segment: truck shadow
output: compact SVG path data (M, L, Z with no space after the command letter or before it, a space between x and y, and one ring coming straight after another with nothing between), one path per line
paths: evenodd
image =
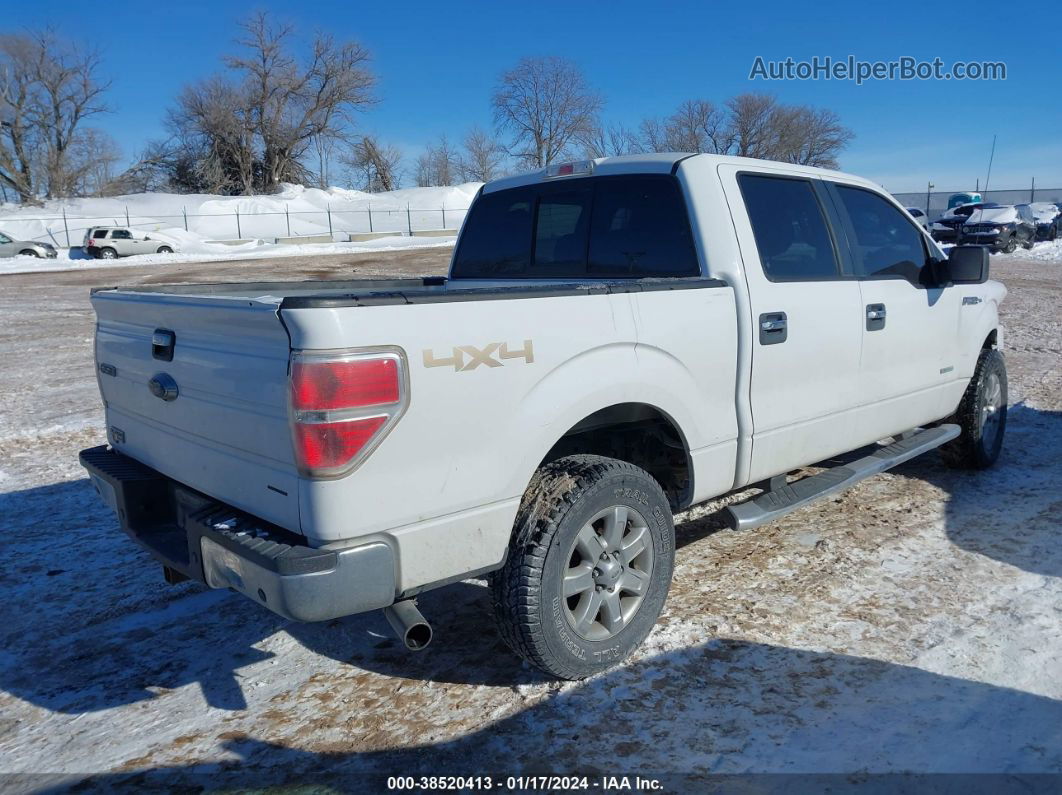
M707 644L647 657L582 683L565 686L517 713L448 741L419 745L395 737L397 749L363 752L336 750L357 737L332 744L324 751L300 748L299 723L256 722L253 734L230 735L223 747L239 761L181 764L92 777L81 783L94 788L146 790L204 785L211 789L275 785L332 786L340 790L371 791L385 788L372 775L518 774L651 775L665 771L702 777L667 791L703 790L707 774L756 772L815 773L875 772L1044 773L1062 771L1062 701L870 659L732 640L716 640ZM780 776L758 782L738 781L728 791L828 791L828 787L802 787L800 778ZM332 722L345 735L352 716L345 712L318 715L318 722ZM991 791L983 779L966 788L953 779L951 791ZM855 782L843 775L827 782L846 790ZM918 790L907 777L906 791ZM185 757L195 760L201 748Z
M86 478L0 495L0 532L4 533L8 564L0 569L0 603L5 604L5 620L0 629L0 688L39 707L70 714L92 712L152 699L169 690L198 683L209 706L229 710L247 709L240 669L273 657L277 638L287 635L312 652L364 671L409 679L470 685L511 686L544 682L546 677L518 661L504 646L489 619L489 600L482 580L461 583L421 596L422 611L434 622L438 640L427 652L413 655L400 646L379 612L313 625L289 623L241 597L188 584L175 587L164 585L157 565L118 530ZM998 467L984 472L959 472L945 468L933 454L894 469L897 474L936 485L948 495L943 515L946 535L957 547L1037 574L1062 577L1062 556L1057 517L1062 514L1062 414L1018 405L1011 408L1007 443ZM723 525L717 513L678 527L679 546L698 540Z

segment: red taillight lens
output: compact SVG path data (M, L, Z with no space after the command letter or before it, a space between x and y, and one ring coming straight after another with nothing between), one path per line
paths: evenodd
M333 355L299 351L293 355L291 367L291 403L295 452L301 472L311 477L335 477L347 472L363 460L400 418L408 402L404 356L399 350L361 352Z
M399 362L394 358L344 361L295 361L292 367L292 389L293 405L296 410L321 411L393 403L398 402L400 397Z
M299 452L303 468L310 471L332 470L343 467L357 455L387 420L387 416L380 416L332 423L295 424L296 448Z

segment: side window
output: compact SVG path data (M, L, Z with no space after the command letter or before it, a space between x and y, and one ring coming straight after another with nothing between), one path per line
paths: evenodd
M580 275L585 272L585 267L592 189L588 187L544 193L540 198L537 211L534 246L534 268L537 276Z
M617 177L599 180L596 188L590 232L588 271L591 276L641 277L690 276L699 275L699 270L685 206L676 181L669 177Z
M131 239L131 233L127 230L113 230L111 237L113 239Z
M839 278L838 260L823 212L812 185L808 180L749 174L739 176L739 182L751 223L764 274L773 281L807 281Z
M11 238L8 237L2 233L0 233L0 243L6 244L12 242Z
M532 222L534 195L530 189L512 189L483 195L476 199L462 233L453 268L453 277L458 278L525 277L530 263Z
M107 230L103 229L99 229L94 231L93 236L94 239L102 239L106 238L107 234Z
M849 217L854 234L853 253L862 267L861 273L867 278L894 276L901 276L915 284L919 283L927 257L921 233L897 208L883 198L868 190L836 184L837 192Z

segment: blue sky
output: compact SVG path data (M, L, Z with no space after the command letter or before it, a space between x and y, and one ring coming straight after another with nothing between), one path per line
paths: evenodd
M104 5L40 0L7 5L5 29L51 24L67 37L97 42L102 48L113 112L93 123L111 133L131 156L146 138L162 136L162 117L182 85L220 69L220 56L231 48L236 22L251 9L264 8L308 34L318 27L362 42L373 54L381 102L362 117L362 125L412 154L441 132L457 140L471 124L490 125L488 98L500 72L525 55L561 55L575 60L607 100L605 119L634 126L645 116L667 114L685 98L703 98L719 102L736 93L752 90L773 93L780 101L816 104L834 109L857 136L841 159L842 168L877 180L893 191L924 190L929 179L942 189L971 188L979 176L983 185L993 133L998 139L991 185L1001 188L1026 187L1033 176L1044 187L1062 186L1062 10L1056 2L1019 7L993 3L817 3L812 9L798 2L715 3L575 2L363 2L241 3L224 0L162 4L113 0ZM859 86L850 81L749 81L749 72L756 56L774 60L849 56L869 61L901 58L1002 61L1008 66L1006 81L876 81Z

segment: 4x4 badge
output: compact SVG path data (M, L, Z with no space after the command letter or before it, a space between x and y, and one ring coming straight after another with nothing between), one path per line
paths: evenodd
M533 345L531 340L524 340L521 348L512 350L507 343L497 342L489 343L481 348L473 345L465 345L455 346L452 350L452 355L445 357L437 357L431 349L424 349L422 353L424 367L435 367L452 366L456 372L467 372L481 365L493 368L503 366L506 360L521 359L528 364L534 362Z

